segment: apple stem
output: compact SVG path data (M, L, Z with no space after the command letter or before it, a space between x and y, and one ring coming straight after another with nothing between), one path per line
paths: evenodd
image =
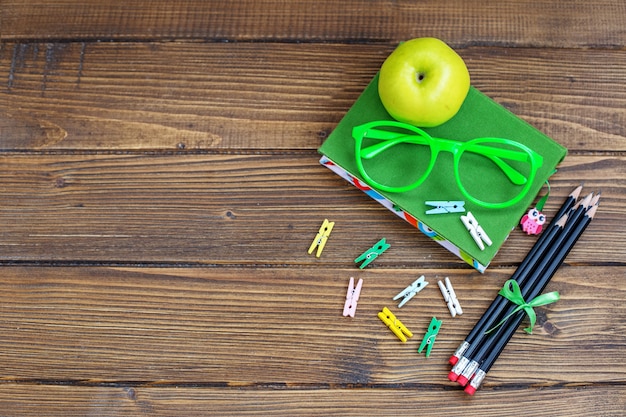
M416 73L416 79L418 83L420 83L424 80L425 76L425 74L423 73Z

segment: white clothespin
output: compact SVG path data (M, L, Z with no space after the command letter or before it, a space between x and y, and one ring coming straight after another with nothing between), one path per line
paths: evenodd
M440 289L444 299L453 318L458 314L462 316L463 312L451 283L447 276L445 279L445 287L442 281L438 281L438 285Z
M489 237L480 225L471 212L467 212L467 215L461 216L461 220L480 249L484 251L484 247L483 240L488 246L492 246L492 242Z
M425 277L423 275L420 277L398 294L392 300L396 300L402 297L404 297L402 301L399 303L398 307L400 308L416 295L420 291L429 283L425 281Z
M347 316L354 317L356 312L357 302L359 298L363 282L363 279L359 279L359 280L355 288L354 285L354 278L350 276L350 279L343 312L343 316Z

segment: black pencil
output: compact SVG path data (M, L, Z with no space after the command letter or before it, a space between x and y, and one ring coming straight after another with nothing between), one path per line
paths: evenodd
M457 358L452 369L448 375L448 379L453 382L457 381L459 377L470 362L475 352L482 344L482 339L489 337L484 334L489 328L494 326L501 317L504 310L508 304L509 300L498 294L487 310L479 320L463 343L455 353L453 357ZM551 224L548 231L541 250L526 259L533 258L533 266L536 265L540 257L554 240L563 230L569 215L565 214L558 221ZM517 281L520 285L520 287L526 283L529 274L519 275ZM453 362L451 357L450 363Z
M462 385L466 385L469 380L478 368L482 360L488 352L492 349L503 329L499 328L495 333L489 334L485 334L486 331L494 326L502 319L512 313L517 306L509 302L505 299L506 308L490 322L489 327L485 327L479 341L472 346L461 359L449 374L448 378L453 381L455 380ZM530 275L526 279L526 284L521 289L524 299L527 299L529 294L536 285L543 267L547 261L548 262L556 256L560 249L560 243L571 234L574 229L581 223L585 213L591 206L592 194L590 194L578 204L572 214L561 216L566 218L565 226L561 232L557 235L556 243L547 248L542 255L533 269L529 271Z
M534 266L538 258L544 250L552 241L560 229L557 223L574 205L580 194L582 189L582 184L570 193L554 217L547 229L534 244L529 253L524 259L511 278L517 280L522 285L523 279L529 271L527 270ZM492 316L502 309L507 300L498 295L478 321L465 339L459 346L453 355L449 359L450 365L456 365L461 358L471 345L479 334L483 333L488 321L492 318ZM455 379L455 373L450 373L449 378L454 381Z
M484 333L512 311L515 307L510 305L509 301L503 297L496 295L496 309L490 316L483 320L477 331L473 341L461 356L458 362L447 375L451 381L456 381L463 385L465 385L478 365L475 358L481 356L495 341ZM553 234L547 244L542 246L541 250L529 257L529 262L517 280L524 294L528 293L529 289L534 286L533 273L542 259L553 256L557 250L556 246L552 245L552 241L573 228L582 218L585 212L591 205L593 195L591 193L573 207L571 214L565 214L555 223Z
M565 201L559 209L557 213L554 215L553 220L557 220L563 215L569 211L574 206L576 201L579 197L583 187L582 184L577 187L570 193Z
M593 205L585 214L582 221L569 233L559 240L559 251L553 258L544 260L538 273L539 279L538 284L528 295L525 299L529 300L534 298L543 292L548 283L561 265L586 228L593 219L597 210L598 205ZM502 334L497 337L497 342L489 353L481 362L470 383L465 389L466 393L473 395L481 384L490 368L499 356L525 317L524 311L519 311L515 316L511 318L509 325L500 328Z
M486 331L494 326L503 318L510 314L516 307L503 297L504 302L502 304L503 308L486 321L476 339L461 358L457 364L453 367L447 377L452 381L456 381L463 386L468 382L477 368L480 361L496 342L495 335L487 335ZM563 215L557 225L566 224L563 228L558 228L557 233L555 238L557 242L573 230L579 224L587 210L592 206L593 194L591 193L576 205L571 213ZM559 249L558 243L546 247L534 261L534 263L527 271L528 276L524 276L524 285L520 285L523 296L526 298L531 288L535 286L535 280L538 278L536 273L540 264L546 260L554 257Z

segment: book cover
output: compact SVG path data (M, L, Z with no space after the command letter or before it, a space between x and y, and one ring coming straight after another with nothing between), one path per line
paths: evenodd
M370 188L360 175L355 158L355 142L352 136L352 129L356 126L373 121L393 119L387 112L381 102L377 92L378 76L377 74L320 148L319 151L323 156L320 162L359 188L478 270L483 272L535 199L540 190L567 153L567 149L506 109L472 86L458 113L446 123L436 127L422 129L432 136L464 142L475 138L486 137L506 138L524 144L542 156L543 162L536 175L530 190L517 204L501 209L486 208L467 201L465 205L466 213L425 214L432 207L425 205L426 201L441 200L445 201L464 200L455 180L452 155L439 155L435 167L425 182L415 189L400 193L386 192ZM459 216L472 213L492 241L492 245L481 250L467 230ZM491 187L489 178L484 178L484 187ZM497 186L492 192L498 193Z

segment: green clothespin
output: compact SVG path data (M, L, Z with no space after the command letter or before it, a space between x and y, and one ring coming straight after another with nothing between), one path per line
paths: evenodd
M363 262L359 267L361 270L365 267L385 251L391 246L386 243L386 239L382 238L381 240L376 243L373 247L367 250L353 261L356 263L363 261Z
M430 323L428 330L425 335L418 350L418 353L421 353L426 346L426 357L429 357L437 335L441 326L442 322L441 320L437 320L436 317L433 317Z

